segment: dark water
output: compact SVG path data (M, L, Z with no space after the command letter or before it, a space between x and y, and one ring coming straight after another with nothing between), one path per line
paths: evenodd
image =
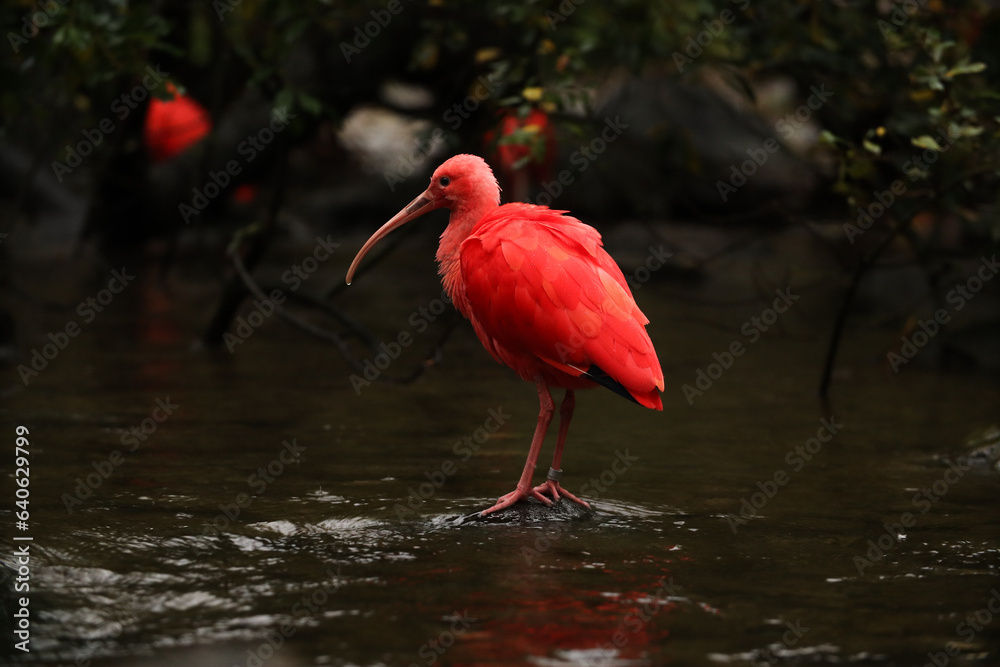
M987 462L959 458L969 435L998 421L998 386L989 376L939 372L915 361L895 375L883 353L898 334L862 323L849 330L828 409L814 398L837 284L823 265L774 244L714 267L706 283L685 283L657 274L636 291L668 377L662 413L644 410L603 390L581 393L564 460L564 486L592 501L593 511L528 512L497 523L461 520L514 488L538 414L535 390L489 359L465 322L453 332L436 366L409 385L377 383L354 390L348 369L330 347L270 318L231 353L193 348L217 295L212 277L180 265L161 282L136 258L136 279L87 324L75 305L108 284L110 269L24 265L16 275L28 294L7 299L18 320L23 363L71 319L82 331L25 387L13 365L5 371L2 540L4 562L17 568L16 551L30 545L30 653L21 653L8 631L1 647L13 659L49 664L334 665L528 664L547 665L774 664L988 664L1000 651L998 477ZM420 363L440 332L441 320L430 322L438 295L430 236L415 238L412 260L398 255L360 279L337 300L388 341L404 330L414 338L385 372L404 376ZM13 441L17 424L30 429L30 523L26 532L14 527ZM351 239L300 288L314 293L339 282L358 240ZM776 289L789 287L800 298L756 341L744 324L774 305ZM270 257L261 281L283 287L281 272L313 251L307 242ZM718 374L702 395L684 394L683 384L695 385L699 369ZM645 245L640 241L620 251L623 265L642 265ZM709 367L737 342L744 348L724 369ZM87 291L72 287L79 272L90 273ZM35 299L45 297L69 308L42 308Z

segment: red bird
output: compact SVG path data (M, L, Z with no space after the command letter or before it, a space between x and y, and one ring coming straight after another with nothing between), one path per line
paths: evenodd
M495 158L499 168L501 182L512 193L515 200L527 199L530 192L530 179L549 181L556 152L556 140L553 126L546 113L538 109L532 109L523 115L518 111L512 110L503 115L498 128L501 139L497 139L493 131L487 132L484 138L486 145L495 148Z
M588 504L560 487L562 453L575 402L575 390L594 387L599 384L645 407L661 411L664 382L659 362L645 327L648 321L634 301L621 270L603 248L598 231L561 211L523 203L500 204L500 189L493 173L482 157L458 154L445 162L434 171L428 188L372 235L357 254L347 273L348 285L365 253L393 230L424 213L443 207L451 210L449 223L442 235L436 257L445 290L461 314L471 322L482 344L498 362L508 365L524 379L536 382L541 409L524 470L515 490L499 498L496 504L482 512L483 517L532 496L547 505L563 496L589 508ZM549 389L557 387L566 389L553 461L545 483L532 488L532 476L555 406Z
M198 102L189 96L179 93L173 83L167 82L167 89L173 98L166 100L161 100L154 97L148 107L143 128L144 140L153 162L161 162L171 159L202 139L212 130L212 121L206 109Z

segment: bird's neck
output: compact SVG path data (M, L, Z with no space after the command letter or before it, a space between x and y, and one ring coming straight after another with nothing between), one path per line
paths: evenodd
M448 225L442 234L436 257L444 288L452 302L463 315L468 318L468 304L465 291L465 286L461 271L461 245L469 237L477 223L489 213L498 207L498 201L483 198L478 201L452 209Z

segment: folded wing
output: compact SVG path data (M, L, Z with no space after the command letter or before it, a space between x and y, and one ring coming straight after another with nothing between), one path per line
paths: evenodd
M461 248L461 264L470 318L481 340L493 356L530 380L540 365L577 378L585 378L605 385L647 407L663 409L659 392L665 388L660 364L645 328L648 320L637 306L619 267L603 248L599 232L562 212L527 204L507 204L481 219Z

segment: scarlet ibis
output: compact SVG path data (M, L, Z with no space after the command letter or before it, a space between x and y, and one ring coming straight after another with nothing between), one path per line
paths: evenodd
M525 466L515 490L499 498L495 505L481 512L482 517L531 497L549 506L562 496L589 508L588 504L561 487L561 457L574 407L576 390L601 385L647 408L662 410L663 376L657 355L644 326L649 322L636 304L620 268L603 248L599 232L562 211L524 203L500 204L500 188L490 167L477 155L455 155L434 170L429 187L381 227L365 243L352 262L346 278L349 285L363 257L381 239L410 220L441 207L452 211L436 254L443 285L455 306L471 323L482 344L493 357L536 385L541 408ZM544 483L532 488L532 476L546 432L556 410L550 389L565 388L557 441L550 470Z
M200 140L211 131L212 121L206 109L194 99L178 92L173 83L167 82L167 89L173 98L168 100L152 99L148 107L143 130L145 143L154 163L169 160Z

